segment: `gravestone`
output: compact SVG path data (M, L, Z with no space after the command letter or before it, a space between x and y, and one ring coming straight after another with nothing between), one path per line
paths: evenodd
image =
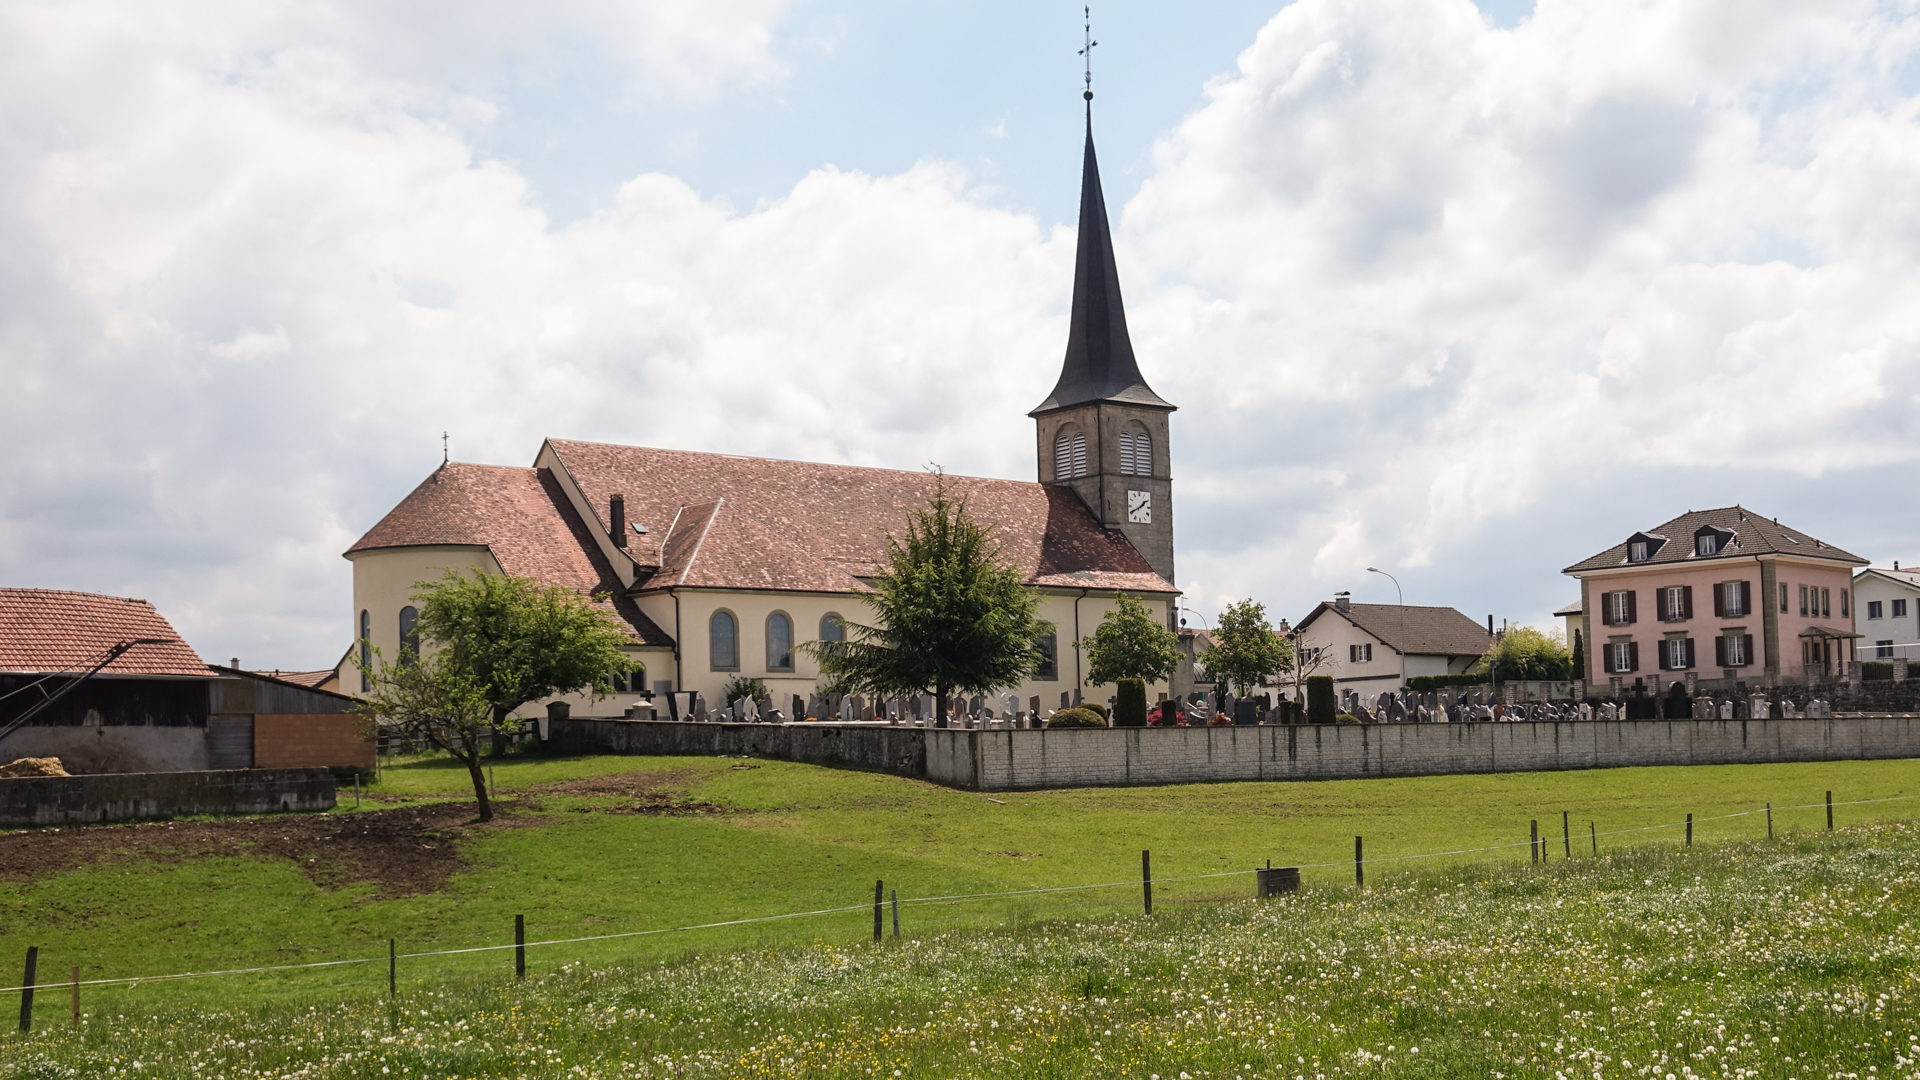
M1236 700L1233 715L1233 722L1235 726L1251 726L1258 723L1259 702L1251 698Z
M1406 723L1410 719L1405 703L1401 701L1398 695L1394 695L1390 701L1385 720L1390 723Z
M1681 719L1690 718L1693 714L1692 703L1688 700L1685 687L1681 682L1673 682L1665 699L1664 710L1666 717L1670 719Z
M1823 699L1814 699L1808 703L1807 714L1808 718L1819 718L1826 719L1832 717L1832 713L1830 703Z
M692 714L696 720L706 722L710 715L708 704L703 693L695 692L692 701Z
M1729 699L1719 702L1717 710L1717 715L1720 720L1731 720L1735 718L1734 713L1734 703Z
M846 723L851 723L855 721L857 714L853 701L850 697L843 697L841 704L840 715L841 720Z

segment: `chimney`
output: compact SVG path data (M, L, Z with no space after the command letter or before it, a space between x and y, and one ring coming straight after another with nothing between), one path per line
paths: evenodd
M1893 564L1893 569L1897 572L1900 568L1899 561L1894 559Z
M231 660L230 667L237 670L240 668L239 658L233 657Z
M1350 593L1344 591L1336 593L1334 597L1334 606L1337 611L1345 612L1350 609Z
M609 527L615 546L623 550L628 547L627 529L624 498L624 494L612 494L609 501Z
M1487 631L1490 636L1494 635L1493 616L1489 613L1487 617Z

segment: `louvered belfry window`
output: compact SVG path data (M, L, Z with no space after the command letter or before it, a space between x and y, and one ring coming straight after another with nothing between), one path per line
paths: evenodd
M1076 430L1062 430L1055 439L1055 479L1070 479L1086 475L1087 467L1086 439L1084 433Z
M1152 474L1152 443L1150 435L1143 430L1130 429L1120 432L1120 461L1122 474L1147 476Z

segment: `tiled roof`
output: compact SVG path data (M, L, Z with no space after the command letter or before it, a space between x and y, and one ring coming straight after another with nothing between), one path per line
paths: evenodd
M1302 630L1326 612L1342 616L1389 647L1410 655L1477 656L1484 654L1493 642L1484 625L1451 607L1389 604L1352 604L1343 612L1324 601L1300 623Z
M312 689L316 689L336 675L334 669L327 669L315 671L290 671L274 669L266 670L248 670L247 673L275 681L287 683Z
M1855 575L1874 574L1911 587L1920 588L1920 571L1904 569L1895 570L1879 568L1868 568Z
M103 674L212 677L212 672L159 612L145 600L59 590L0 587L0 671L28 673L85 670L101 659L114 644L139 639L152 639L158 643L135 645L101 670Z
M1867 560L1737 506L1685 513L1646 532L1663 536L1668 540L1648 559L1634 564L1627 563L1628 540L1624 538L1618 544L1564 569L1569 574L1628 566L1656 566L1729 559L1744 559L1758 555L1787 554L1864 566ZM1708 526L1733 532L1735 539L1717 555L1704 557L1694 555L1694 536L1699 529Z
M925 473L555 440L548 444L596 513L604 515L611 494L624 495L628 521L646 526L653 543L666 545L656 582L731 588L857 591L853 578L871 576L883 568L886 533L902 531L910 511L925 505L936 479ZM1002 553L1035 585L1166 593L1175 592L1120 533L1106 531L1070 490L1028 482L947 476L948 488L1000 544ZM686 537L695 522L705 522L702 541Z
M638 644L671 645L671 638L622 595L625 590L553 477L544 470L450 463L436 470L347 551L349 555L382 548L425 546L485 546L505 573L566 587L584 595L609 594L596 604L619 615Z
M1563 617L1576 615L1580 615L1584 610L1584 606L1583 602L1579 600L1575 601L1556 610L1553 614L1557 617Z

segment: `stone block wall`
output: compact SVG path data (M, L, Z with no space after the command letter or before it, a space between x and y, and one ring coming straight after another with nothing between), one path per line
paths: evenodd
M61 777L0 778L0 827L79 824L162 818L196 814L243 814L288 811L324 811L335 806L335 782L327 769L256 769L194 772L122 773Z

